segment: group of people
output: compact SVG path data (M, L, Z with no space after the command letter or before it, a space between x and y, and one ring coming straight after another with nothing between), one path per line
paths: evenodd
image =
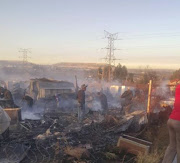
M166 150L162 163L172 163L175 158L176 154L177 156L177 163L180 163L180 84L176 86L175 99L174 108L171 114L167 123L168 127L170 141L169 145ZM77 97L79 105L78 119L81 121L83 118L85 114L85 93L87 86L88 85L83 84L78 92ZM100 100L103 111L106 112L108 108L107 99L105 95L101 92L98 92L97 94Z
M172 163L174 159L176 154L177 154L177 163L180 163L180 84L176 86L174 108L171 114L167 123L169 132L170 141L169 145L166 150L163 161L162 163ZM77 98L79 106L78 109L78 120L81 121L82 121L85 115L85 93L87 86L88 85L83 84L77 94ZM12 95L10 91L5 88L1 87L0 88L0 105L7 105L3 107L16 107L14 103ZM107 114L106 113L108 110L108 106L107 99L106 95L102 92L98 92L97 95L97 96L99 99L101 106L101 107L103 114ZM24 99L31 102L30 103L31 108L33 104L33 100L31 99ZM5 102L5 103L2 102L6 101Z
M87 86L88 85L83 84L77 94L77 98L79 106L78 109L78 120L81 121L82 121L84 116L85 116L85 93ZM105 114L106 114L106 113L108 109L107 97L106 96L103 92L98 92L97 95L99 99L99 101L101 105L102 113Z

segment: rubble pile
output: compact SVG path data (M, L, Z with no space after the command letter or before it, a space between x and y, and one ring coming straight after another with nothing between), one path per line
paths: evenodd
M76 93L72 91L72 85L71 83L48 80L43 78L39 80L32 80L30 92L36 98L32 98L21 91L19 97L21 97L14 100L19 100L20 107L22 111L22 117L23 121L18 121L15 129L10 129L10 136L0 140L0 157L1 155L0 162L4 163L19 162L25 163L54 162L89 162L87 163L96 162L132 162L135 158L134 156L124 153L117 147L117 143L120 136L125 133L131 135L137 135L142 132L142 128L147 124L156 125L167 120L168 116L171 111L171 107L163 105L161 107L161 102L166 99L154 95L151 99L151 114L149 114L149 123L148 123L146 109L147 101L147 97L142 90L129 89L113 97L108 90L108 88L104 95L102 92L87 92L85 112L83 113L83 117L79 118L80 112L76 97ZM101 98L106 95L109 98ZM52 91L46 91L47 88ZM9 128L8 128L6 133L9 132ZM43 91L37 90L41 88Z
M108 115L103 118L96 112L92 113L93 114L88 114L82 123L78 123L77 118L75 114L65 113L51 113L45 114L43 119L39 120L33 120L27 119L21 122L18 130L11 131L10 137L1 141L1 154L3 154L5 159L14 158L17 162L17 154L15 149L10 158L8 152L3 152L7 149L12 148L11 151L13 150L13 147L19 146L26 149L25 153L21 153L25 158L20 162L25 163L34 162L58 162L59 160L73 162L73 161L82 160L88 162L103 162L108 159L119 160L119 161L123 158L120 158L119 151L115 150L115 154L111 151L116 147L117 141L120 135L128 129L130 125L133 121L133 116L125 117L116 116L112 115ZM114 109L111 113L115 113Z

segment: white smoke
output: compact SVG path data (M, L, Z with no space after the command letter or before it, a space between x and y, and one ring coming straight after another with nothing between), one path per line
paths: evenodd
M169 95L169 90L167 86L168 82L169 81L165 81L163 82L162 82L160 86L156 88L155 94L162 97L167 97L168 93Z
M95 100L93 100L92 105L92 106L91 110L94 111L102 111L101 104L99 101Z
M41 118L41 116L35 113L28 111L24 111L26 112L22 112L21 117L22 115L22 120L28 119L35 120L40 120Z

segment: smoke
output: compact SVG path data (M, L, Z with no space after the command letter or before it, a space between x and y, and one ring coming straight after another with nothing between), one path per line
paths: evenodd
M42 118L44 114L45 110L45 107L42 105L36 103L32 106L34 107L29 107L26 103L25 101L21 107L21 112L22 120L29 119L34 120L38 120Z
M156 95L164 98L168 98L166 97L169 96L169 90L167 86L168 82L169 81L163 81L160 86L156 88L155 93Z
M49 65L38 65L32 64L26 65L29 67L24 68L23 65L17 62L13 63L7 61L7 63L5 64L0 65L0 71L1 77L0 75L0 80L7 82L10 81L12 82L17 81L15 82L24 81L29 81L30 79L37 78L49 78L51 79L69 81L75 83L75 75L77 76L79 81L83 81L79 83L79 87L81 83L88 82L86 81L88 80L84 79L85 73L84 69L72 68L65 67L59 68L55 66ZM0 62L1 64L1 60Z
M110 83L103 81L101 83L97 81L91 81L91 83L88 83L87 91L86 91L87 96L90 95L95 97L97 94L97 92L101 92L105 94L107 98L109 108L122 108L121 101L122 99L120 98L122 93L123 93L129 88L121 85L123 84L116 82L110 82ZM102 111L100 101L95 98L92 103L94 103L91 106L92 109L90 110L98 111Z
M26 112L23 111L21 112L22 120L28 119L33 120L40 120L42 118L41 115L38 114L30 111L24 111Z
M141 110L145 110L146 108L146 106L147 100L140 102L134 102L132 107L132 111Z
M112 108L122 108L121 103L122 102L118 101L114 100L114 101L108 103L109 107Z
M60 99L57 103L57 110L60 110L64 112L70 112L74 111L74 109L78 107L78 103L77 100L71 97L66 98L68 99Z
M91 110L94 111L102 111L101 105L100 101L94 100L93 99L92 106Z
M96 94L96 93L101 91L102 92L106 95L108 102L109 108L122 108L120 96L127 88L127 87L122 86L122 84L114 81L109 83L104 81L99 82L92 78L90 79L84 77L87 76L86 72L84 69L72 68L63 67L47 66L31 65L25 73L20 65L18 68L11 68L10 70L4 69L1 68L0 73L2 74L1 78L4 80L12 81L16 80L17 82L26 80L28 81L33 78L42 78L44 77L53 79L58 80L63 80L71 82L75 84L75 74L77 77L78 85L80 88L82 84L86 84L88 85L86 93L88 94L88 92ZM70 112L74 110L74 108L77 108L77 102L76 97L71 97L63 98L59 97L58 100L53 97L51 100L47 101L39 101L39 103L36 103L33 109L27 108L29 107L24 106L23 113L23 117L34 118L36 118L37 115L35 110L37 110L42 113L45 111L51 111L56 110L61 111ZM92 102L91 106L91 110L96 111L102 111L100 101L94 99ZM18 102L21 102L21 99L17 99ZM33 115L35 114L36 116Z

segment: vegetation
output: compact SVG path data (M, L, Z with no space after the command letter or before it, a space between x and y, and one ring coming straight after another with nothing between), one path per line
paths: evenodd
M119 64L115 67L111 67L110 71L111 71L113 81L114 80L116 80L120 82L127 79L128 75L128 71L126 67L127 66L121 66L123 65ZM108 81L109 73L109 65L105 66L102 70L101 66L99 69L98 67L98 78L101 79L105 79L103 80ZM129 81L133 81L133 74L130 74L129 77Z
M150 70L146 70L142 76L139 82L141 84L148 84L149 82L149 80L157 81L158 77L157 78L157 73L154 71Z
M171 80L178 79L180 80L180 69L178 70L177 70L174 72L173 73L171 77L170 78Z
M159 163L160 162L163 155L163 153L160 153L156 151L156 152L153 153L148 155L141 155L143 154L138 155L137 160L137 162L135 163Z
M127 66L121 66L121 64L118 64L115 68L113 74L113 79L116 80L120 81L120 82L124 80L126 80L127 74L128 76L128 71L126 67Z
M128 81L132 83L134 83L134 74L133 73L129 73L127 78L127 82Z
M168 131L167 126L166 124L162 124L161 126L149 126L146 131L142 134L140 138L141 138L148 141L152 142L153 146L152 145L151 153L146 155L139 155L136 160L137 163L158 163L162 162L162 161L164 154L165 151L168 145L169 141Z

